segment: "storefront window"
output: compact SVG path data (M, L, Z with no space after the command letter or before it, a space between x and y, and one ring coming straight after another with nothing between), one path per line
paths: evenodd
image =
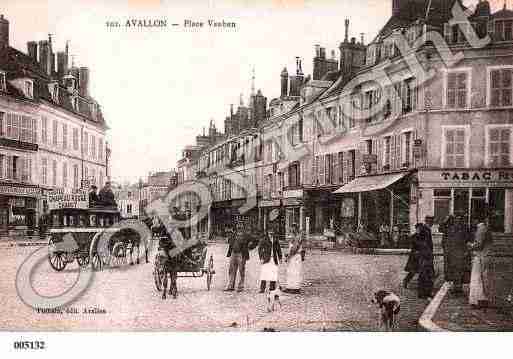
M490 189L489 192L490 218L490 227L492 231L497 232L504 232L505 214L505 189Z

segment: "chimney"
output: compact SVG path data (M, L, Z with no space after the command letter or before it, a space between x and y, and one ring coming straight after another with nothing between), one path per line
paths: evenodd
M326 59L326 52L324 47L321 47L320 50L320 56L322 59Z
M67 52L58 52L57 55L57 69L58 77L61 78L65 76L67 74L68 70L68 57L66 53Z
M51 62L52 58L50 50L50 46L48 41L40 41L39 44L39 58L40 68L49 76L51 75L52 71L52 66Z
M85 67L80 67L79 70L79 92L81 96L85 97L89 97L89 85L90 75L89 68Z
M37 63L37 59L38 47L37 42L33 41L29 41L31 42L27 42L27 48L29 57L33 60L33 62Z
M345 19L345 33L344 42L347 43L349 39L348 37L349 35L349 29L350 21L349 19Z
M319 58L320 56L321 58L320 53L320 45L316 44L318 45L315 45L315 57Z
M325 75L326 71L326 69L325 48L319 47L319 45L315 46L316 51L316 55L313 60L313 80L319 80Z
M392 16L399 16L401 12L401 0L393 0L392 3Z
M3 14L1 14L0 17L0 49L9 47L9 22L6 18L5 19Z
M361 45L364 45L364 38L365 34L363 33L360 34L361 38Z
M285 66L281 73L281 96L282 98L288 96L288 72L286 68Z

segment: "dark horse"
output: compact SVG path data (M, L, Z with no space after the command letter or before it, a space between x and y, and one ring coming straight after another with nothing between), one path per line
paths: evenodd
M168 277L170 282L169 294L173 296L176 300L177 294L177 278L180 260L179 259L180 255L172 253L176 247L164 224L157 218L148 218L145 222L151 229L153 236L159 238L159 245L157 254L155 260L155 271L156 281L160 282L156 287L162 286L162 299L166 299L168 283Z

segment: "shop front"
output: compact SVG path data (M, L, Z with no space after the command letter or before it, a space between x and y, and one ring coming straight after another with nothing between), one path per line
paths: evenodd
M341 203L340 210L340 216L346 226L358 231L363 231L372 234L378 239L381 231L392 233L396 232L398 236L404 237L410 234L412 223L419 221L415 216L416 200L416 176L409 172L394 173L379 175L358 177L333 193L340 198Z
M280 199L275 199L271 200L270 199L266 200L261 200L259 203L259 213L261 220L261 226L264 232L271 228L277 226L282 227L282 221L284 224L284 218L283 214L282 203Z
M469 225L473 225L485 215L489 217L491 231L498 233L513 233L513 170L509 169L500 170L482 169L480 170L420 170L418 174L420 195L419 204L419 209L422 215L435 216L435 228L449 215L459 215L464 217Z
M34 230L37 227L38 201L41 197L41 190L39 187L12 183L0 183L0 233L7 234L12 234L16 233L25 234Z
M341 210L339 198L332 195L333 190L337 187L323 187L319 188L305 189L305 196L307 205L305 207L305 215L309 224L309 234L319 235L323 234L326 230L333 230L341 225Z

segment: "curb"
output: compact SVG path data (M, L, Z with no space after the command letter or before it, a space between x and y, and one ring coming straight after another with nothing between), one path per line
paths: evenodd
M448 330L442 328L437 325L433 322L433 318L438 310L441 304L445 298L448 292L452 287L452 282L444 282L444 283L433 299L430 303L426 308L420 318L418 322L419 326L425 331L430 332L448 332Z
M9 242L5 243L0 243L0 248L11 247L30 247L43 246L47 245L47 242Z

